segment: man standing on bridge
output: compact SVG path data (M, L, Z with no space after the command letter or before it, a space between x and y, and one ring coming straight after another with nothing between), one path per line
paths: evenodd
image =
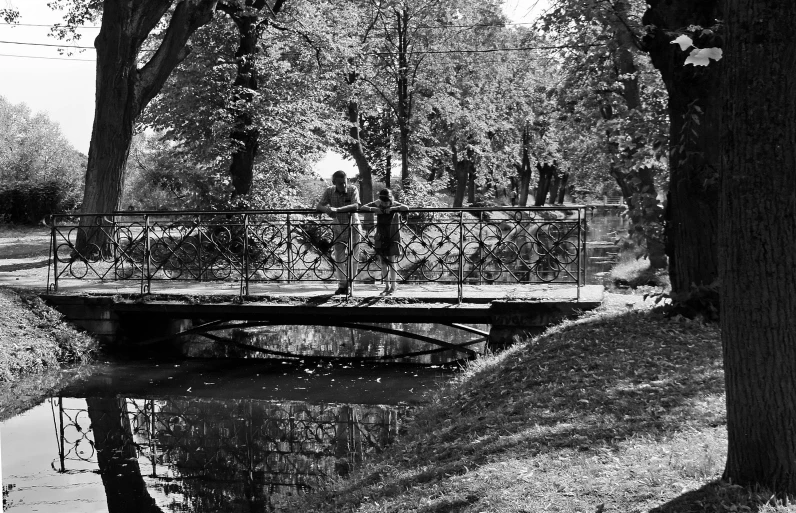
M316 207L318 211L325 212L334 219L332 226L334 236L333 245L333 258L335 269L335 274L338 280L338 288L334 294L347 294L350 282L356 272L361 235L360 234L360 221L357 212L360 202L358 189L354 186L348 185L346 173L339 169L332 176L333 186L325 189ZM351 276L349 276L347 261L349 253L353 263ZM348 247L349 232L351 236L351 248ZM352 229L349 231L349 215Z

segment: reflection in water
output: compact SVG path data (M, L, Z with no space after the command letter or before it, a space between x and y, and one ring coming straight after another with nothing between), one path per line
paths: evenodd
M612 208L597 208L593 216L587 214L587 221L586 284L602 284L604 278L611 270L619 258L619 249L617 245L619 238L627 235L627 219L622 215L620 209Z
M292 493L314 487L325 477L346 474L360 462L364 453L380 450L395 439L400 420L407 411L407 407L317 404L257 400L135 399L110 397L67 401L51 399L58 449L52 468L61 473L74 472L74 468L100 473L110 513L173 511L200 512L267 511L270 495Z
M311 357L341 358L386 359L412 353L427 353L404 359L418 364L439 365L466 357L464 353L442 348L432 343L416 340L402 336L346 327L293 325L295 326L274 326L218 331L210 337L198 336L188 337L183 349L185 355L191 357L279 358L273 354L252 350L245 346L254 346L277 354L286 353ZM466 346L478 353L483 353L485 343L480 336L451 327L437 324L392 323L374 324L374 325L424 336L461 345L477 339L482 340ZM477 329L488 331L488 325L472 325Z

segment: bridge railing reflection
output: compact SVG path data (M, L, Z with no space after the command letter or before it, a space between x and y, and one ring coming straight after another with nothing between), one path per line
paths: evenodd
M86 408L68 408L60 398L51 400L59 454L52 467L59 472L73 472L78 469L103 472L114 471L113 459L124 460L123 465L129 467L132 458L142 475L154 479L155 486L185 495L210 494L221 489L244 487L262 494L289 493L312 488L329 476L345 474L358 464L365 453L379 451L395 440L399 423L408 408L362 405L338 405L246 400L170 399L88 399Z
M153 283L178 280L240 282L240 294L248 294L250 285L260 283L327 282L342 274L351 283L381 280L381 269L374 245L376 226L371 222L357 223L352 214L343 222L309 210L274 210L237 212L116 212L109 214L53 215L49 288L55 291L63 280L137 281L142 293L151 292ZM584 207L495 208L413 209L401 219L399 254L393 261L401 281L456 285L461 300L464 284L531 284L536 283L583 284L585 217Z

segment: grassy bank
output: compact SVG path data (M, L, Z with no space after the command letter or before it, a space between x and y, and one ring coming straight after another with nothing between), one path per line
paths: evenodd
M410 424L408 436L349 478L330 483L326 489L276 504L278 511L445 512L662 512L796 511L769 500L772 495L719 482L726 451L726 433L720 335L717 326L681 319L667 319L653 313L640 297L609 294L604 307L497 356L477 362L453 382L438 392Z
M58 370L62 365L89 361L96 348L94 339L63 322L59 313L46 305L38 296L31 292L0 287L0 348L0 420L7 418L55 387L60 381Z

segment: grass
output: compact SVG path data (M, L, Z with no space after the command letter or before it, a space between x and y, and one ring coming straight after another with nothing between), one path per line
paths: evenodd
M498 355L473 362L456 380L438 391L408 425L408 433L399 443L373 459L351 477L330 482L325 489L275 503L276 511L447 512L660 512L796 511L773 501L770 493L733 486L720 481L726 450L726 426L720 336L718 326L685 319L668 319L654 313L639 296L608 294L605 306Z
M63 364L89 361L96 348L95 340L62 321L62 315L48 306L37 296L29 291L0 288L0 311L4 312L0 319L0 386L6 387L24 376L39 373L49 369L57 369Z

